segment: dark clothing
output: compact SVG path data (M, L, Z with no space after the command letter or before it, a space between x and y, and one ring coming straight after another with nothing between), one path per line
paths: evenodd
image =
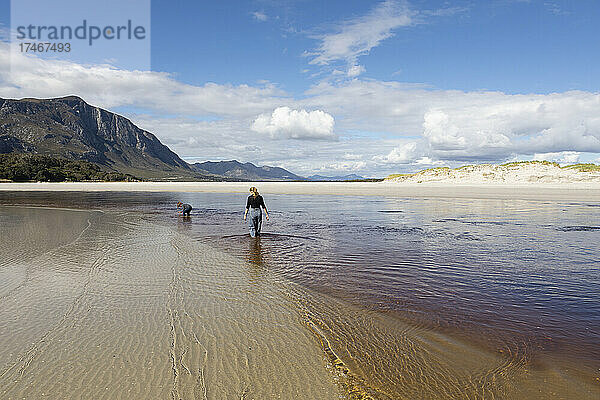
M255 208L251 208L250 211L249 224L250 232L250 236L253 237L260 236L262 221L262 211L260 207Z
M185 216L189 216L191 211L192 211L192 206L188 204L184 204L182 205L183 209L182 214Z
M253 208L259 208L262 206L266 211L266 207L263 199L261 195L259 195L255 197L254 195L250 195L247 200L247 202L246 209Z

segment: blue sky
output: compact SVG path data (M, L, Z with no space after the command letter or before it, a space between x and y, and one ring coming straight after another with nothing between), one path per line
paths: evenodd
M545 93L575 89L596 90L600 87L600 75L591 71L600 61L598 46L600 35L596 19L600 13L600 4L596 1L492 1L413 1L411 6L422 21L395 31L394 37L387 39L360 60L367 67L364 77L425 84L444 89L474 90L481 89L498 90L509 93ZM330 31L330 27L352 18L367 14L378 2L360 1L332 1L188 2L152 1L152 66L154 70L176 72L181 80L195 84L211 81L236 84L269 80L298 95L317 79L302 71L308 68L315 73L318 68L310 68L302 54L313 49L317 43L310 37ZM253 12L263 13L268 18L264 22L251 17Z
M12 69L0 64L0 97L55 97L74 93L94 104L123 114L153 133L188 161L234 159L284 167L301 174L329 174L352 173L376 176L443 165L535 159L546 159L564 162L598 162L600 150L600 74L595 72L600 61L600 29L594 26L600 13L600 2L589 0L571 1L501 0L479 1L346 1L276 0L204 2L205 1L151 1L151 71L139 71L114 65L39 60L36 56L12 58ZM0 0L0 22L6 31L10 25L9 0Z

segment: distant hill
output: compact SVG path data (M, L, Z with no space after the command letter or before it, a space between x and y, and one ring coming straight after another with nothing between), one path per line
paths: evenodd
M307 179L313 181L342 181L357 180L361 180L365 179L364 177L354 174L347 174L349 175L335 176L310 175Z
M0 153L24 153L44 155L72 160L81 160L93 163L108 171L114 171L146 179L171 180L214 180L220 178L197 172L153 135L149 132L139 128L126 118L100 108L90 105L78 97L71 96L54 99L24 99L18 100L0 99Z
M264 166L258 167L251 163L241 163L235 160L223 161L214 162L210 161L192 164L192 168L196 171L200 173L220 175L226 177L238 180L249 180L280 181L306 180L306 178L299 176L279 167Z

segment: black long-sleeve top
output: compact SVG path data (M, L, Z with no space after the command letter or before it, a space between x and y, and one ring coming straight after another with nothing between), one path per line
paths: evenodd
M266 212L266 207L262 196L260 195L259 195L255 197L254 195L250 195L247 200L246 210L247 209L251 208L250 207L254 208L258 208L262 206L265 210Z

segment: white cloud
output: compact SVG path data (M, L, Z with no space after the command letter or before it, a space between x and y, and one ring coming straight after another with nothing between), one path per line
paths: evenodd
M581 153L572 151L562 151L564 152L542 153L535 153L533 159L539 161L553 161L558 162L562 164L569 164L578 163Z
M336 173L340 173L357 172L363 170L367 165L367 163L363 161L342 161L344 162L325 163L314 169L318 172L325 172L329 173L333 172Z
M419 150L416 142L408 142L392 149L386 156L376 156L372 159L383 163L398 164L408 164L414 161L422 154Z
M343 159L348 160L358 160L362 158L362 155L358 154L350 153L346 152L342 157Z
M600 103L600 94L581 92L570 92L546 95L510 95L483 92L476 94L469 94L454 96L455 105L446 105L444 110L435 109L426 113L423 134L430 144L434 152L447 158L475 156L487 156L493 159L513 153L520 154L532 154L538 152L577 151L600 151L600 118L597 114Z
M271 83L255 87L243 84L238 86L209 83L199 86L184 84L174 79L170 74L161 72L120 70L108 65L83 65L68 61L54 60L44 60L34 56L26 56L19 53L10 55L8 44L0 42L0 93L5 97L57 97L76 94L93 104L108 108L112 108L126 105L147 108L163 113L191 115L251 116L273 108L288 96Z
M349 67L347 72L347 76L351 78L357 77L358 76L366 71L365 67L361 65L354 65L350 67Z
M449 7L432 10L424 10L418 11L411 9L407 0L385 0L374 7L367 14L344 21L333 26L328 33L310 36L320 41L317 48L312 51L305 51L304 56L310 57L309 64L323 66L331 66L341 62L347 64L347 77L354 78L365 72L365 67L357 64L359 57L369 54L372 49L380 45L383 41L392 37L399 28L420 24L437 17L448 17L468 11L468 7Z
M259 133L267 134L272 138L313 139L318 139L335 140L336 136L333 131L334 123L334 118L329 114L321 110L308 111L304 110L294 110L287 107L278 107L270 114L262 114L257 117L252 124L252 130Z
M264 12L258 11L254 11L256 12L252 12L252 15L255 20L260 21L262 22L267 21L268 17Z
M353 80L342 84L320 83L306 92L311 96L302 102L308 106L324 108L336 116L338 133L347 130L381 132L400 137L414 137L428 157L437 160L474 161L502 161L515 155L566 151L589 152L600 152L600 93L573 91L563 93L514 95L487 91L467 92L451 90L434 90L412 85L390 82ZM379 157L387 157L396 145ZM398 158L400 153L389 157Z
M442 163L491 162L512 159L530 159L536 154L561 153L560 159L573 152L580 153L583 160L600 152L600 93L572 91L562 93L514 95L488 91L467 92L452 90L435 90L422 85L355 79L337 83L321 82L303 93L302 98L294 98L267 81L258 86L209 83L193 85L183 83L166 73L120 70L104 65L81 65L66 61L44 60L30 56L16 56L10 72L7 45L0 42L0 97L9 98L35 97L56 97L75 94L92 104L113 110L118 107L132 108L147 115L124 113L142 127L154 133L180 155L210 159L236 158L245 161L284 166L294 172L307 173L332 163L366 160L363 172L381 174L403 168L417 167L423 163ZM324 146L322 142L288 139L338 139L333 146ZM258 145L251 140L267 136L283 140L264 140Z
M549 12L557 16L567 15L572 14L568 11L564 11L559 4L552 2L547 2L543 4Z
M415 164L423 166L440 165L445 165L444 161L438 160L434 160L429 157L421 157L415 161Z
M189 157L206 159L232 159L236 158L240 160L261 159L271 149L265 147L263 143L259 144L254 142L251 134L249 137L247 127L250 122L249 120L228 119L213 121L199 121L188 117L162 118L144 114L137 114L128 116L136 125L153 133L164 143L174 150L181 157ZM247 137L249 140L240 140L241 137Z
M385 156L374 156L373 161L380 164L403 165L430 166L447 164L440 160L435 160L428 156L425 156L426 151L423 147L423 143L412 142L408 142L394 148Z
M429 11L424 11L421 13L427 16L440 17L448 17L453 16L457 14L463 13L468 11L470 9L467 7L445 7L447 8L442 8Z
M314 57L309 64L326 65L336 61L343 60L353 65L359 56L366 54L373 48L377 46L384 40L392 36L394 29L412 24L411 12L405 2L387 0L377 6L367 15L353 19L342 24L336 33L328 34L318 37L321 42L315 52L307 54Z
M430 110L425 113L423 125L423 135L433 149L439 152L453 152L453 154L467 150L479 149L494 152L498 149L505 149L511 146L510 139L503 133L502 126L498 132L480 120L478 124L473 124L475 116L471 116L471 122L462 120L462 115L452 115L452 119L449 113L439 110ZM491 118L491 116L485 115L485 117Z

